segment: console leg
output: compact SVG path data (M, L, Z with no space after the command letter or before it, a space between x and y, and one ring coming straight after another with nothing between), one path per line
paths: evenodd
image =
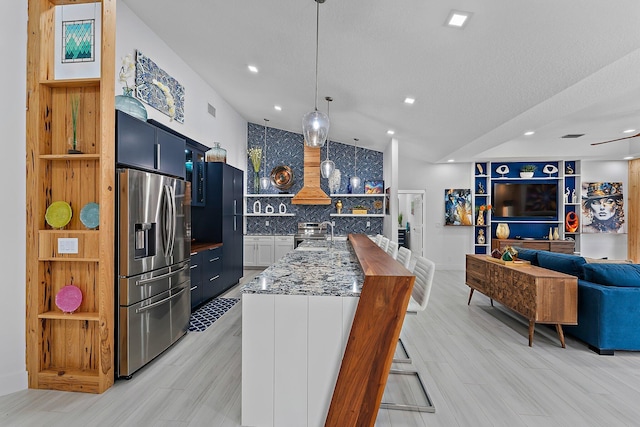
M556 328L561 344L562 348L566 348L565 345L565 341L563 331L561 324L556 324Z
M535 322L534 320L530 320L529 323L529 347L532 347L534 331L535 326Z
M468 305L470 305L471 299L474 292L474 289L472 288L470 288L470 291L468 301Z

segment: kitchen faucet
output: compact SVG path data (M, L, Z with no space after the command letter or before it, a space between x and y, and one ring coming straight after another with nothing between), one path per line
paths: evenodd
M332 222L328 221L325 221L321 223L320 222L319 226L321 230L323 226L327 226L327 225L331 226L331 241L333 244L334 232L334 226Z

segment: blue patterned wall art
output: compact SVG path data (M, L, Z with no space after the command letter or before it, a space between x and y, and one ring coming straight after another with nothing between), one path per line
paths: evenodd
M61 63L87 62L91 62L95 61L95 19L89 19L85 20L62 21L62 43L63 49Z
M169 75L154 62L139 51L136 52L136 75L135 79L136 91L136 97L154 108L180 123L184 123L184 99L185 89L177 80ZM163 88L168 89L170 96L163 92Z
M247 234L296 234L298 222L320 222L328 220L335 221L334 234L362 233L369 234L382 233L384 217L333 217L329 215L336 212L335 203L339 197L332 197L332 205L292 205L290 196L261 198L259 194L253 196L253 179L248 179L246 191L248 196L246 202L248 212L252 212L254 201L260 200L263 213L267 205L271 205L276 213L281 202L286 206L286 212L295 214L295 216L246 217ZM295 194L303 187L303 171L304 150L302 134L267 127L266 173L269 174L274 167L284 165L292 168L295 182L289 190L289 194ZM331 141L329 145L329 158L335 162L336 168L342 171L341 185L336 193L347 194L347 185L354 169L354 146ZM357 175L364 181L383 180L383 153L365 148L357 147ZM381 204L384 194L379 197L350 197L340 198L343 204L343 212L349 212L355 205L361 205L367 208L370 213L384 214ZM248 148L255 147L264 148L264 125L248 123ZM321 188L330 195L327 179L321 178ZM261 190L261 194L278 194L279 190L272 186L267 191ZM253 166L247 157L247 176L252 177ZM321 159L325 160L327 143L321 150ZM263 160L259 176L263 176L265 165ZM362 185L358 193L365 193ZM368 220L370 227L365 226ZM265 220L269 221L268 227Z

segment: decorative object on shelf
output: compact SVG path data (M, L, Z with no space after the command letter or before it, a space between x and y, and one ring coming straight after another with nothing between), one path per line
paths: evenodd
M500 174L503 179L505 175L509 173L509 167L506 165L501 165L496 168L496 173Z
M566 187L566 190L564 194L564 204L569 203L570 193L570 188L568 187Z
M484 170L482 164L478 163L476 165L478 171L480 175L484 175Z
M543 173L546 173L550 177L554 174L558 172L558 168L555 166L550 164L546 164L543 169Z
M94 78L100 77L101 71L101 36L102 31L101 24L101 3L88 3L86 4L64 4L55 7L55 26L52 55L56 51L55 60L53 74L56 80L71 79Z
M133 93L136 84L130 84L129 79L134 76L135 70L135 64L132 55L129 54L122 58L122 65L119 74L119 81L124 84L123 88L123 95L115 95L115 109L126 113L138 119L146 122L148 117L146 109L140 100L134 98Z
M273 168L270 175L275 187L279 189L284 191L288 190L292 186L294 182L292 169L288 166L281 165Z
M99 225L99 207L98 203L91 202L84 205L80 212L80 220L84 226L90 229L96 229Z
M390 215L390 189L388 186L385 190L385 215Z
M62 287L55 297L55 303L57 307L65 313L72 313L79 308L82 302L83 296L81 290L77 287L73 285L68 285L63 287Z
M367 214L367 208L361 205L357 205L352 207L352 214Z
M577 199L576 191L577 190L573 189L572 194L571 203L575 203L574 204L578 202Z
M357 144L359 140L358 138L354 138L354 175L350 178L349 182L351 186L351 193L356 193L358 188L359 188L361 183L361 179L357 176Z
M324 145L328 135L330 124L328 116L317 110L318 84L318 56L319 34L319 7L320 3L324 3L325 0L316 0L316 21L315 74L315 87L314 110L305 114L302 120L302 131L305 144L311 147L321 147Z
M534 174L537 169L537 166L532 164L526 164L521 167L520 172L520 177L523 178L532 178Z
M219 142L214 142L214 146L205 153L205 158L206 162L216 162L227 163L227 150L221 147Z
M263 190L267 190L270 185L270 178L266 176L267 161L266 163L267 156L266 158L267 144L267 123L269 120L265 118L264 135L263 163L264 163L263 173L263 177L260 178L260 188Z
M587 182L582 184L582 217L581 221L583 233L625 233L625 227L623 189L623 182Z
M45 215L45 219L48 224L53 228L57 229L61 229L67 225L70 221L72 217L72 211L71 207L68 202L62 201L54 201L46 210Z
M328 182L330 191L333 195L339 191L341 183L341 172L339 169L335 169L330 176Z
M265 213L268 214L273 214L274 212L274 207L268 204L265 208Z
M329 149L330 141L328 131L327 132L326 160L322 161L320 167L321 173L323 178L329 179L331 175L335 169L335 163L329 159ZM329 120L329 105L333 98L328 96L324 98L327 102L327 117Z
M72 127L72 132L73 134L70 143L70 147L68 150L68 154L80 154L83 152L77 149L78 140L77 137L78 113L79 113L80 97L78 94L72 94L71 97L71 105Z
M498 223L496 229L496 238L501 239L506 239L509 237L510 231L509 225L506 223Z
M383 193L384 185L384 181L382 180L366 180L364 184L364 190L365 194L381 194Z
M567 163L565 167L565 174L568 175L572 175L574 174L574 170L571 163Z
M480 229L478 230L477 243L480 244L485 244L485 236L484 229Z
M375 200L373 203L373 205L374 209L379 210L381 210L383 208L383 204L382 200Z
M471 194L471 189L445 189L445 225L464 226L473 226L473 218Z
M341 200L338 200L335 205L338 215L342 213L343 204Z
M548 236L548 240L553 240L553 227L550 227L549 230Z
M401 212L399 212L398 217L398 225L401 226L403 225L403 213Z
M559 240L560 236L559 235L559 231L558 227L556 227L554 228L553 239L555 240Z
M248 155L251 161L254 171L254 187L253 189L255 194L258 194L260 189L260 179L259 175L260 167L262 159L262 149L258 147L252 147L248 149Z
M253 213L261 213L261 202L258 200L254 202L253 207Z
M492 207L489 203L489 205L480 205L477 210L477 220L476 225L481 226L485 225L485 211L489 211L493 208Z
M565 229L566 231L571 233L576 232L579 226L579 218L575 211L571 211L566 214Z
M482 182L478 182L478 185L477 194L485 194L485 190L484 186Z
M491 253L491 256L492 258L501 259L502 255L502 253L499 249L495 248Z
M284 203L280 203L279 206L279 213L281 214L285 214L287 210L287 209L286 205Z
M168 74L150 59L138 50L136 54L136 74L135 78L136 86L136 97L161 112L180 123L184 123L184 97L185 91L183 86L174 78Z
M502 254L501 259L504 261L513 261L517 260L518 252L516 249L511 246L506 246Z

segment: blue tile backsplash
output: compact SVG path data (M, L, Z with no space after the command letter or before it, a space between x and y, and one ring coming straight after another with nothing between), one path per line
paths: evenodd
M246 217L247 227L247 234L296 234L297 222L319 222L327 220L335 221L335 234L357 233L376 234L382 232L383 218L367 217L330 217L330 213L337 213L335 206L338 197L332 197L332 205L291 205L291 197L267 197L253 196L253 166L247 158L247 212L252 213L255 200L260 200L263 214L267 205L271 205L277 213L282 202L286 207L286 212L296 216L278 216ZM267 127L266 173L268 177L274 167L282 165L288 166L293 170L294 183L288 192L295 195L303 186L303 165L304 151L302 134ZM383 180L383 153L365 148L357 147L357 175L361 178L362 183L357 193L363 193L365 180ZM354 171L354 146L331 141L329 145L329 157L341 172L341 184L337 194L347 194L347 186ZM358 205L365 206L370 213L384 213L383 208L374 208L374 201L383 202L383 197L353 197L340 198L343 204L343 213L349 213L352 207ZM248 148L255 147L264 148L264 125L248 123ZM321 188L330 196L327 179L321 178ZM278 194L279 190L272 186L267 191L260 190L264 194ZM321 148L321 160L326 158L327 144ZM264 161L259 172L263 177L265 165ZM368 220L371 227L365 226Z

